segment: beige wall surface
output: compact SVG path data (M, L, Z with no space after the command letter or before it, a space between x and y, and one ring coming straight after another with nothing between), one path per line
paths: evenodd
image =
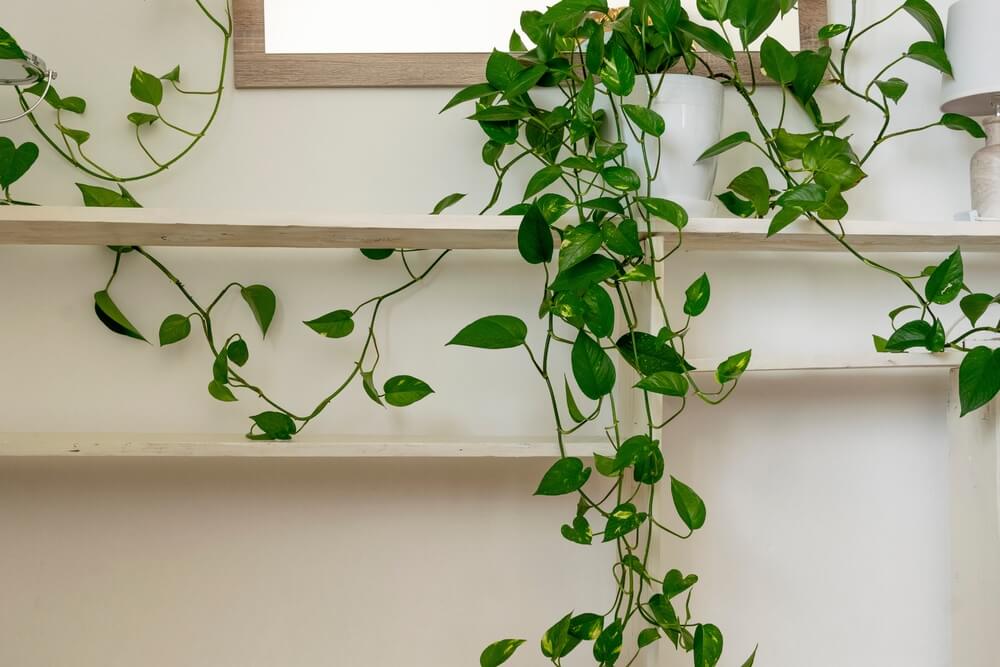
M557 532L574 510L566 501L531 498L544 461L135 461L1 460L0 465L0 665L9 667L261 667L474 665L482 645L504 636L527 636L533 648L510 665L540 664L533 649L541 632L562 614L610 606L609 551L568 545ZM726 665L739 664L760 641L760 664L777 667L898 665L940 667L948 662L947 376L935 372L751 378L721 409L696 409L664 437L670 471L699 489L709 506L708 527L688 544L665 544L664 559L703 576L694 609L726 630ZM436 115L452 92L445 90L230 91L211 135L178 167L132 191L147 206L326 209L341 212L422 212L453 190L472 193L459 210L474 211L492 185L479 160L479 131L457 113ZM111 255L99 248L0 248L0 428L5 431L240 432L256 404L215 404L204 393L212 359L195 343L162 350L112 337L93 319L91 295L106 280ZM542 389L518 354L444 349L456 328L481 315L503 312L532 317L541 277L506 254L469 252L456 256L432 282L385 312L386 372L418 374L438 390L432 399L405 411L382 412L357 391L317 424L315 433L400 436L543 435L550 430ZM704 269L712 276L714 301L691 343L694 357L752 348L760 355L867 352L871 333L889 328L884 314L907 298L890 280L837 256L691 254L671 269L672 300ZM60 71L60 92L87 96L92 156L125 169L143 165L126 126L130 66L164 72L179 63L190 88L211 87L216 37L187 0L69 2L8 0L0 23ZM269 283L280 296L279 315L266 343L251 339L253 374L294 405L305 405L344 374L353 342L322 341L298 322L360 300L402 279L398 269L364 262L351 251L175 250L160 253L197 294L208 295L231 279ZM920 139L898 141L870 163L873 177L853 198L853 218L944 221L968 205L967 163L976 142L941 129ZM129 260L115 296L145 332L182 305L175 294L143 264ZM76 173L44 149L40 165L17 192L27 200L74 205ZM913 86L900 108L900 127L936 118L939 80L929 69L909 63L898 70ZM904 16L863 47L858 68L872 73L922 35ZM968 272L984 289L1000 281L994 260L969 257ZM219 313L228 328L249 330L253 323L237 299ZM879 119L842 101L831 112L851 113L867 138ZM164 110L192 126L202 110L171 98ZM726 159L720 184L749 165L750 151ZM860 3L866 22L891 10L893 0ZM737 100L729 99L728 131L748 122ZM34 137L28 124L2 128L19 141ZM933 256L895 259L918 273ZM844 21L849 2L837 0L831 18ZM763 111L776 113L776 92L767 91ZM528 174L518 173L509 188L520 190ZM664 652L658 665L684 664Z

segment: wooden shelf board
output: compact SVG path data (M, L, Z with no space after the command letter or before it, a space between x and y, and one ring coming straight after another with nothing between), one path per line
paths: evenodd
M150 209L0 206L0 245L129 245L207 247L339 248L516 249L518 217L451 215L341 215L252 210L244 211L196 209ZM851 221L844 224L849 240L860 250L871 252L943 252L961 246L966 252L1000 252L1000 222L939 222L917 223ZM770 240L766 238L768 221L728 219L693 219L683 233L687 251L840 251L836 242L812 224L801 220ZM669 243L677 234L666 229L661 233Z
M122 457L145 458L169 457L188 458L510 458L555 458L559 456L558 446L553 442L532 442L527 439L446 441L423 439L411 442L308 436L289 442L268 442L250 441L238 435L204 434L96 433L0 433L0 457ZM590 458L594 453L611 454L611 448L606 440L580 440L569 445L569 455Z
M836 358L794 357L752 359L747 372L753 373L780 372L820 372L907 369L949 369L959 367L965 355L955 352L948 352L940 354L918 353L894 354L881 354L875 353ZM696 367L695 373L713 373L722 360L690 359L690 363Z

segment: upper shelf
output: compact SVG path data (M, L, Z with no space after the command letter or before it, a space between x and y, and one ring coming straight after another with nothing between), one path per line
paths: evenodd
M451 215L345 215L247 210L94 208L0 206L0 245L125 245L202 247L516 249L518 217ZM853 247L865 252L947 252L960 245L965 252L1000 252L1000 222L949 222L911 223L854 221L843 224ZM693 219L684 231L684 247L689 250L714 251L831 251L840 248L826 233L806 221L794 224L773 239L766 239L767 221L730 219ZM671 239L677 233L664 228L662 235Z

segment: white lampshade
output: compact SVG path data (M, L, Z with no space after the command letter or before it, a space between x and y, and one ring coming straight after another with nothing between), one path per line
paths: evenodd
M942 111L973 116L995 115L996 104L1000 102L1000 69L995 53L996 42L1000 36L1000 0L959 0L949 9L947 31L947 52L954 71L954 77L944 76Z

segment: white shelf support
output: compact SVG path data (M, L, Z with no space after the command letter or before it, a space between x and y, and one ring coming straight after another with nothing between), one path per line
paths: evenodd
M1000 650L1000 524L1000 402L995 402L977 413L961 418L958 390L958 371L953 369L949 417L950 447L952 594L952 666L957 667L995 667Z

